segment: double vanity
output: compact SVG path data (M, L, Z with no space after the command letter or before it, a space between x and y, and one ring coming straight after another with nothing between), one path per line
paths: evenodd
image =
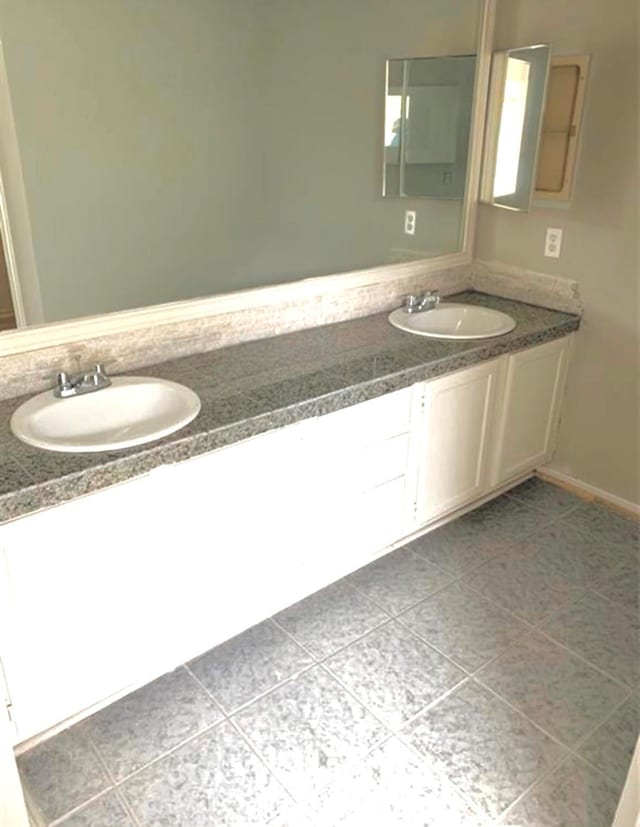
M80 716L191 658L414 537L514 485L551 458L559 416L572 332L580 326L577 316L476 293L466 293L424 314L404 312L404 324L449 323L458 303L480 309L466 314L471 336L455 340L410 335L390 325L385 313L183 358L139 371L142 376L179 383L199 396L202 410L188 425L157 441L99 453L52 453L18 441L10 432L9 419L26 399L0 401L0 438L5 476L0 493L0 649L17 744ZM498 337L475 338L485 309L510 316L516 327ZM117 387L85 396L98 401ZM58 409L84 400L59 400ZM464 312L454 324L465 325Z

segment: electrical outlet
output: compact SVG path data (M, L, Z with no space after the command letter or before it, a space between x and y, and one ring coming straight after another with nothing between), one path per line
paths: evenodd
M416 212L413 210L405 210L404 233L408 235L415 235L416 227Z
M547 228L546 233L544 253L545 257L559 258L560 256L562 243L563 230L558 228Z

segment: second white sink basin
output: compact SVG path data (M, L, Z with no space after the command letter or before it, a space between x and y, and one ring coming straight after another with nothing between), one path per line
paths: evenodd
M173 433L193 420L200 411L201 404L198 395L183 385L162 379L142 377L114 377L110 386L91 393L62 399L55 397L53 391L47 391L28 400L15 411L10 422L12 433L25 443L48 450L62 452L95 452L121 449L149 442Z
M402 308L392 311L389 316L389 322L395 327L403 331L427 337L464 340L488 338L506 334L515 328L516 323L512 317L499 311L479 306L444 302L429 310L409 314Z

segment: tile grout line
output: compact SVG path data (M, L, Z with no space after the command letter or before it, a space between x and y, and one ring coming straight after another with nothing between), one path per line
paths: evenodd
M561 609L547 614L538 622L542 625L537 625L530 620L516 614L508 608L500 604L492 597L488 596L469 583L464 583L465 586L491 603L497 608L510 614L516 619L528 626L531 630L536 631L560 647L565 649L591 667L605 676L626 688L635 688L622 679L611 674L591 661L583 655L570 647L565 643L555 638L545 629L551 621L556 619L564 612L587 597L592 590L583 587L579 587L582 593L571 600L569 604ZM615 606L621 606L608 598L605 598Z
M484 682L475 675L471 678L480 685L491 692L495 697L502 701L562 747L572 753L577 757L581 757L576 751L576 747L581 745L615 714L620 707L629 700L633 693L631 690L609 710L605 714L599 721L569 745L564 743L559 737L554 735L540 724L535 721L526 713L503 695Z
M114 791L115 787L110 786L67 811L62 815L49 822L46 822L47 827L58 827L58 825L62 825L64 827L64 822L71 816L76 814L86 807L102 798L106 794Z
M531 792L544 783L549 777L570 760L572 754L568 753L560 757L555 761L551 765L522 792L496 817L496 825L504 824L504 820L511 815L516 806L524 800Z
M112 783L111 791L113 791L124 810L127 815L129 815L133 823L134 827L144 827L138 818L125 795L119 788L119 783L111 771L106 761L103 757L88 728L87 729L85 736L89 742L93 751L107 776Z
M576 758L588 764L604 777L608 778L607 774L582 757L575 749L581 746L628 701L633 694L633 689L620 701L595 725L585 733L570 746L565 745L560 739L553 735L506 699L491 688L474 677L472 679L490 692L499 700L503 702L562 748L566 752L565 756L541 775L515 800L505 809L504 813L500 815L500 819L509 810L528 792L544 780L556 768L562 763L568 761L570 757Z
M398 726L394 726L385 722L343 682L341 678L331 670L330 666L323 665L325 669L340 685L350 695L370 713L388 732L388 736L372 746L363 757L351 763L350 767L364 762L371 753L393 738L397 739L408 748L420 759L420 763L432 769L441 779L445 779L447 784L457 792L475 814L478 808L473 801L469 801L466 794L442 771L438 772L404 738L402 731L413 723L420 717L434 708L447 697L459 689L471 679L465 674L455 685L444 691Z
M499 817L500 823L509 812L535 788L539 786L560 766L567 763L572 759L577 759L585 764L598 774L612 783L619 783L614 781L607 773L577 752L577 749L589 740L601 726L609 720L629 699L633 695L632 690L624 699L614 706L612 710L594 727L589 730L574 743L572 747L567 747L568 755L566 755L557 763L546 771L512 802Z
M112 789L116 789L121 787L132 778L180 749L223 723L227 719L222 719L205 727L170 749L166 751L124 776L116 783Z
M294 805L298 806L299 803L287 784L283 780L279 772L275 770L255 746L252 741L236 721L229 717L228 722L236 733L244 742L251 752L265 768L267 772L284 791Z
M567 607L548 614L540 621L541 625L537 625L531 621L517 615L507 608L496 602L493 597L489 597L470 584L463 584L468 588L498 609L509 614L515 619L528 627L528 633L536 632L559 647L567 651L587 665L625 689L635 689L618 677L613 675L589 660L585 656L574 650L566 644L553 637L546 629L547 624L562 614ZM569 608L588 596L590 589L583 589L583 593L569 603ZM512 648L513 642L501 654ZM493 662L495 657L488 662L481 669Z
M249 737L240 726L233 718L237 713L244 710L254 702L267 695L272 691L284 685L293 679L296 679L312 668L317 664L313 663L310 666L287 678L283 681L252 700L232 713L227 715L222 705L218 703L214 695L197 677L185 663L184 667L193 678L220 708L224 714L224 718L220 723L226 722L230 724L234 730L243 740L251 751L263 765L267 771L282 788L296 807L299 803L290 790L287 784L284 783L279 773L274 770L253 744Z

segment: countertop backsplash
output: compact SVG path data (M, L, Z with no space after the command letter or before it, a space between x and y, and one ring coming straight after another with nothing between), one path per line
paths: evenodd
M53 386L57 372L61 370L76 373L88 368L98 361L102 362L109 373L117 374L181 357L252 341L392 310L401 304L403 296L432 289L444 296L454 294L471 287L471 265L465 265L431 274L402 279L386 279L374 284L327 293L318 293L296 301L258 305L247 310L214 315L199 319L145 328L42 349L0 358L0 399L39 392Z
M0 358L0 400L39 392L53 386L57 371L80 372L100 360L106 365L107 371L116 374L186 356L246 342L389 311L401 304L403 295L434 289L445 297L469 289L579 315L582 309L575 281L516 268L497 262L475 262L471 265L461 266L422 276L382 281L365 287L360 286L333 293L318 294L294 302L258 305L248 310L209 316L201 319L145 328L27 352Z

